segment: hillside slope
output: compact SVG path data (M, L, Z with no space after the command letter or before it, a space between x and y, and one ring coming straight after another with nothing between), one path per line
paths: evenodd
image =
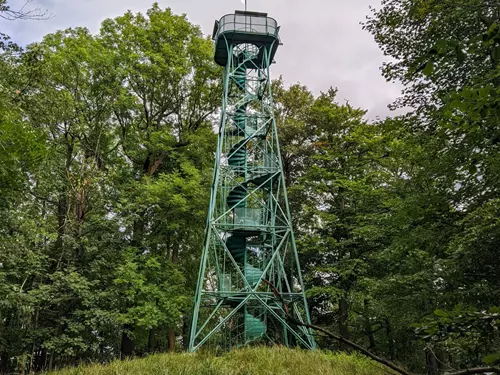
M350 355L342 353L334 354L326 354L319 351L315 352L282 348L247 348L235 351L218 357L204 353L190 354L186 353L176 354L159 354L129 361L116 361L106 365L81 366L76 368L68 368L51 373L51 375L272 375L304 375L308 374L323 375L382 375L391 373L380 365L368 359L354 354Z

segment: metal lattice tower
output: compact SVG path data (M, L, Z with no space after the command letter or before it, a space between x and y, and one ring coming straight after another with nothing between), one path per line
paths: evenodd
M274 115L269 69L280 42L278 22L262 13L237 11L216 21L213 34L216 63L225 67L222 110L212 189L204 245L199 274L190 337L189 347L192 352L203 346L226 349L262 342L314 348L315 343L310 330L287 322L282 303L273 291L278 290L294 318L303 322L310 322L309 315L293 232L279 148L278 137Z

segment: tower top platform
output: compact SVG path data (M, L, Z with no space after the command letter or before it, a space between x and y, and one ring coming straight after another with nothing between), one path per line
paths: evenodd
M252 44L259 48L260 52L254 61L258 66L266 65L263 47L270 52L269 65L273 61L277 48L280 43L279 36L279 27L276 20L263 13L237 10L234 14L230 14L223 16L220 20L215 22L212 38L215 42L215 62L223 67L227 65L229 46L236 46L242 44Z

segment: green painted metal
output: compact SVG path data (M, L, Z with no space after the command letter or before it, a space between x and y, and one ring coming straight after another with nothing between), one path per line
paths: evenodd
M221 349L229 349L253 343L267 342L315 349L315 342L310 330L288 323L280 299L275 296L269 284L276 286L290 311L298 321L310 322L309 314L293 231L280 154L269 70L280 42L278 25L275 20L262 13L236 11L216 22L214 30L215 50L215 61L225 67L221 119L208 218L195 298L189 346L190 352L205 346Z

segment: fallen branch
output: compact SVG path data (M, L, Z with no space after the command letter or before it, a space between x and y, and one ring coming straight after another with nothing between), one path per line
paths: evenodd
M276 287L267 280L262 280L272 289L273 293L281 302L286 316L286 320L293 324L315 330L324 334L353 348L357 351L403 375L413 375L413 374L404 369L401 368L392 362L378 356L374 354L366 349L351 341L341 336L332 333L328 331L321 327L315 325L302 322L294 318L289 312L288 307L283 298L281 294Z
M351 347L357 351L403 375L414 375L414 374L398 366L394 363L376 355L355 343L341 336L332 333L319 326L302 322L294 318L290 313L287 305L278 289L271 283L267 280L263 279L262 281L272 289L273 293L280 301L286 316L287 321L298 326L302 326L322 333L330 337ZM481 367L477 368L471 368L445 374L447 375L463 375L478 374L493 373L500 374L500 368L496 367Z
M403 375L413 375L413 374L401 368L392 362L385 359L374 354L366 349L351 341L344 338L344 337L336 335L326 330L321 327L311 324L301 322L292 317L287 317L287 320L294 324L306 327L323 333L326 335L351 347L374 360L386 366Z
M448 373L445 375L463 375L476 374L493 373L500 374L500 368L494 367L481 367L479 368L471 368L454 372Z

